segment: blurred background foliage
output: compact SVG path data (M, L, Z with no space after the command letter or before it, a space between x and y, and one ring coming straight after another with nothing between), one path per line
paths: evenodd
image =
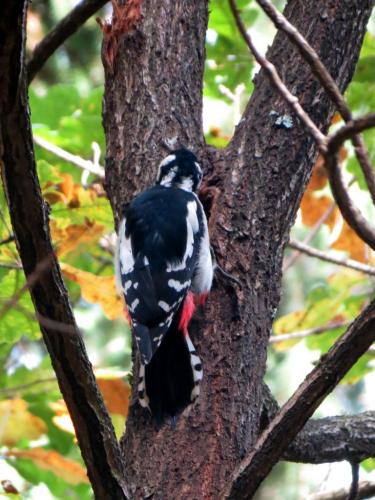
M131 338L129 328L122 315L122 303L116 293L112 266L114 241L112 212L105 195L101 174L104 161L105 142L101 122L101 105L103 90L103 72L100 58L101 32L93 17L52 56L30 87L30 105L36 145L37 166L43 194L51 209L50 227L78 323L82 331L104 397L119 437L123 433L127 415L131 361ZM13 239L4 194L0 191L0 497L35 499L63 498L90 499L92 493L76 441L73 428L41 338ZM310 257L289 249L285 256L282 300L273 329L269 351L267 382L280 403L284 402L316 362L374 295L374 255L343 221L332 199L322 161L318 158L291 236L332 256L367 264L371 270L365 273ZM257 68L236 28L226 0L211 0L207 42L207 56L204 92L204 125L207 142L222 148L226 145L252 91L252 78ZM280 463L258 493L256 498L269 499L282 498L297 499L350 482L350 467L344 464L315 466ZM316 417L370 410L373 402L370 388L375 379L374 364L375 349L371 349L353 368L336 391L321 405ZM371 20L354 78L345 96L355 115L375 110L375 17ZM31 53L37 43L76 3L72 0L34 0L29 10L27 52ZM351 146L347 143L341 152L341 163L353 197L370 219L374 210ZM252 32L258 47L265 51L276 31L254 1L238 0L243 19ZM375 129L364 135L373 162L375 158ZM361 476L371 477L374 460L367 460L361 468ZM97 175L77 165L87 159ZM105 17L111 14L108 5L98 15ZM340 118L335 117L331 126L336 128Z

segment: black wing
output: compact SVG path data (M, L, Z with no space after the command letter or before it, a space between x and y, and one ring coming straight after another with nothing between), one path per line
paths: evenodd
M129 313L132 319L134 333L140 350L143 363L149 362L171 324L174 316L189 290L198 259L200 243L202 238L202 221L203 213L200 203L194 194L178 189L155 186L135 198L128 207L120 227L118 243L118 255L121 283Z

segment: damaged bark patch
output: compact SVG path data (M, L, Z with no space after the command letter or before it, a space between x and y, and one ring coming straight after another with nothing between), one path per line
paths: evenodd
M132 33L136 28L141 18L141 8L142 0L128 0L123 4L123 0L111 0L113 10L111 20L105 21L99 18L96 19L103 33L103 61L109 68L112 74L113 73L120 40L122 35Z

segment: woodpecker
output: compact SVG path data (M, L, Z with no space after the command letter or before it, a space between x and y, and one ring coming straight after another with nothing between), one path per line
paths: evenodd
M138 396L141 406L148 407L158 422L169 416L173 419L197 399L200 391L199 385L203 375L202 365L188 333L188 326L197 304L204 304L212 284L213 272L207 221L202 205L196 194L202 179L202 171L196 156L186 148L171 152L160 164L155 185L134 198L124 212L119 226L116 256L116 270L117 282L124 296L128 316L140 355L140 368L138 384Z

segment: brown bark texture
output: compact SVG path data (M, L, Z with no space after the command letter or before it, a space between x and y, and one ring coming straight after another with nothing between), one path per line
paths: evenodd
M83 340L75 322L50 237L48 219L48 207L42 197L35 165L27 92L25 64L25 27L27 0L8 0L0 3L0 165L16 242L25 274L28 279L31 296L37 313L41 318L41 330L63 395L71 415L80 447L87 466L88 474L97 498L112 500L126 498L123 467L120 452L111 422L96 384L92 368L87 356Z
M202 130L202 86L208 6L203 0L145 0L142 5L142 17L136 28L120 37L113 66L107 64L104 44L103 56L106 73L104 105L104 124L107 140L106 185L117 223L123 206L137 193L153 183L159 161L165 156L165 144L189 147L198 155L204 167L206 184L219 190L209 214L211 239L221 266L240 280L241 286L217 276L207 304L191 325L190 331L204 365L204 379L198 404L184 413L173 430L168 424L158 429L133 397L122 447L124 452L127 484L132 498L155 498L203 499L217 498L227 484L232 472L254 443L258 435L262 405L262 379L265 373L268 338L279 300L283 251L316 156L315 144L298 120L292 115L293 128L283 126L290 110L260 70L255 79L255 90L227 149L217 150L205 146ZM285 13L317 51L341 90L345 89L352 77L371 9L371 1L315 0L289 0ZM327 131L333 112L333 106L301 57L284 34L278 33L267 56L275 64L283 79L321 130Z

